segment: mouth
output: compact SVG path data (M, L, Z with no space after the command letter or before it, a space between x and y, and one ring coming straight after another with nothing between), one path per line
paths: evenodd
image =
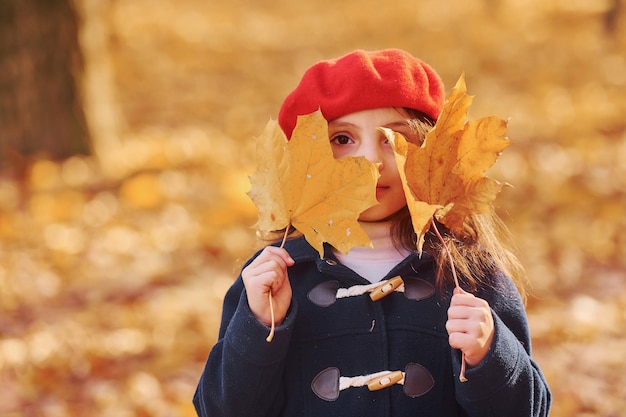
M391 187L381 185L377 185L376 188L376 196L378 197L386 192Z

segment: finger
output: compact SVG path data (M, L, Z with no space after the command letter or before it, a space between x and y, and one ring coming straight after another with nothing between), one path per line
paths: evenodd
M459 332L454 332L449 335L449 345L453 348L458 349L463 351L467 351L476 346L476 339L471 335L465 333Z
M462 293L458 292L452 296L451 301L451 305L467 305L469 306L474 305L474 299L477 299L476 298L473 294L465 292Z
M285 274L287 267L287 265L282 258L278 257L273 257L266 259L261 263L253 268L254 272L258 274L271 271L275 271L278 273Z
M449 334L456 333L460 333L472 336L472 337L477 338L482 337L485 332L485 327L484 323L467 320L448 320L446 323L446 329Z
M264 253L270 253L275 255L278 256L283 259L286 264L290 265L290 266L294 264L295 262L291 257L287 251L283 248L276 247L272 246L269 246L264 249Z
M489 308L489 304L486 300L479 298L469 293L463 294L456 294L452 297L450 305L451 307L456 306L463 306L473 308Z
M453 294L471 294L463 290L460 286L456 286L453 291Z
M271 261L258 267L246 272L244 276L244 282L257 287L264 287L279 288L287 277L287 273L286 268L279 267L277 262Z
M279 253L275 252L272 250L268 250L263 252L246 268L250 271L258 271L262 272L266 271L270 269L275 269L286 270L287 266L291 265L293 261L285 252ZM287 259L284 259L286 255Z
M446 329L449 334L457 332L462 333L467 333L467 329L466 327L465 320L461 320L451 319L453 320L448 320L446 323Z
M445 325L448 334L459 333L471 336L475 338L482 337L486 332L487 328L486 323L482 322L464 319L454 319L452 320L448 320Z
M473 315L472 307L462 304L457 305L451 305L448 310L448 319L470 319Z
M493 319L489 309L477 308L457 307L459 308L451 308L448 312L448 320L445 325L451 324L449 325L456 324L463 326L462 328L454 327L453 330L468 332L472 332L478 334L486 327L493 327Z
M460 333L471 336L475 339L483 337L488 333L489 329L486 323L476 321L466 320L448 320L446 323L446 329L449 335L455 333Z
M489 350L493 340L492 336L486 337L478 337L475 335L462 332L453 332L449 334L449 345L453 348L461 350L463 353L467 362L470 366L474 366L481 362Z
M282 265L286 265L284 258L280 255L272 252L268 251L260 254L254 261L250 263L249 268L257 268L271 261L277 262Z

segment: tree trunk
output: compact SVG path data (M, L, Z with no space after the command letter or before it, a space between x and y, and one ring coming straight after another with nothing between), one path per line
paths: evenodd
M11 157L17 155L44 155L58 160L71 155L90 153L89 137L78 86L82 69L82 58L78 42L78 19L73 0L0 0L0 168L11 163Z
M115 0L76 0L77 9L81 26L79 34L79 43L84 59L83 74L82 78L83 106L87 123L90 129L90 138L93 151L103 171L109 175L116 175L120 165L115 164L116 153L122 145L120 137L120 133L124 124L124 118L119 107L113 59L111 49L111 14L115 4Z

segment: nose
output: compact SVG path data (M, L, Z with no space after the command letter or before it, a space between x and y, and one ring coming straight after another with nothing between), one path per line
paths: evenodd
M369 161L373 163L383 163L383 153L382 144L377 140L371 140L369 141L364 141L362 147L361 152L362 156L366 158Z
M360 154L372 163L377 164L379 172L382 172L384 168L385 150L384 148L385 144L385 139L377 136L369 139L362 142L361 150Z

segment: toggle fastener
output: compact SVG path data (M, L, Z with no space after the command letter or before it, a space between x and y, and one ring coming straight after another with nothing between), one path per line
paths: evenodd
M399 287L405 283L400 276L396 276L382 283L378 286L373 289L369 294L372 301L377 301L390 294Z
M368 389L371 391L376 391L388 387L397 383L402 380L404 376L402 371L393 371L388 374L374 378L367 383Z
M408 363L404 371L398 370L394 371L386 370L366 375L352 376L354 377L341 376L338 368L334 367L327 368L317 374L311 383L311 387L314 393L320 398L326 401L334 401L338 399L341 391L351 388L363 387L367 386L370 391L375 391L392 386L396 384L403 385L403 391L405 395L414 398L425 394L431 390L434 386L434 378L427 368L417 363Z

